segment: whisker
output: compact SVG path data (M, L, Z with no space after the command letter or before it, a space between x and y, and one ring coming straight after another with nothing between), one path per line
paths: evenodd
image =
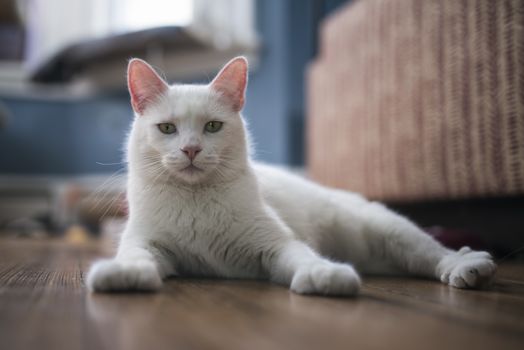
M107 166L117 165L126 164L126 162L118 162L110 163L94 162L98 165Z
M101 201L106 197L109 190L108 188L116 183L120 180L121 173L127 169L125 168L121 168L113 173L94 190L90 195L86 197L86 200L92 200L96 203L91 207L90 212L97 208Z

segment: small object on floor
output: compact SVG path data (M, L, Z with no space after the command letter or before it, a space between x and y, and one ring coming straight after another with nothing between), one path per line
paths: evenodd
M83 245L87 244L90 240L90 235L88 231L83 227L79 225L72 225L65 233L64 239L69 243L75 245Z

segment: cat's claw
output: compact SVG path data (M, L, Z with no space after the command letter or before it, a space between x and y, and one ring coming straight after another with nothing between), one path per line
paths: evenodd
M353 296L357 295L359 291L361 283L360 278L356 271L350 265L328 262L321 262L300 268L293 277L290 288L293 291L300 294L319 294L326 295Z
M95 292L124 291L157 291L162 285L162 280L154 264L149 261L124 262L119 262L115 260L102 260L95 263L90 270L87 279L87 285L90 290Z
M480 288L488 286L491 282L496 271L496 266L491 255L489 253L481 251L474 251L467 247L463 247L458 251L445 256L440 262L437 267L437 272L438 276L442 282L457 288Z

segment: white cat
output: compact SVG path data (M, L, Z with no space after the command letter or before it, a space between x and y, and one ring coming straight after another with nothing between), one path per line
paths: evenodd
M410 221L376 202L371 202L356 194L321 186L274 167L254 163L250 160L248 136L241 114L247 82L247 60L240 56L229 62L209 85L167 85L145 61L132 59L128 68L128 82L132 105L136 115L128 141L129 178L128 183L129 219L115 258L96 262L88 273L87 286L94 291L158 290L167 276L217 276L227 278L267 279L286 286L298 294L357 295L361 283L359 273L406 274L439 279L444 283L460 288L479 287L493 277L496 267L489 253L473 251L466 247L457 252L444 248Z

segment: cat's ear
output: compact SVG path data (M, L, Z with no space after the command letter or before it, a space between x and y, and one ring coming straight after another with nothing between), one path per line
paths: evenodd
M155 71L149 64L142 60L138 59L132 59L128 65L127 77L128 87L130 94L132 107L137 114L141 115L149 104L156 101L158 98L168 90L168 85Z
M245 92L247 84L248 63L245 57L240 56L233 59L226 64L210 84L215 91L219 92L223 100L232 107L232 109L236 112L240 111L243 107L245 99Z

